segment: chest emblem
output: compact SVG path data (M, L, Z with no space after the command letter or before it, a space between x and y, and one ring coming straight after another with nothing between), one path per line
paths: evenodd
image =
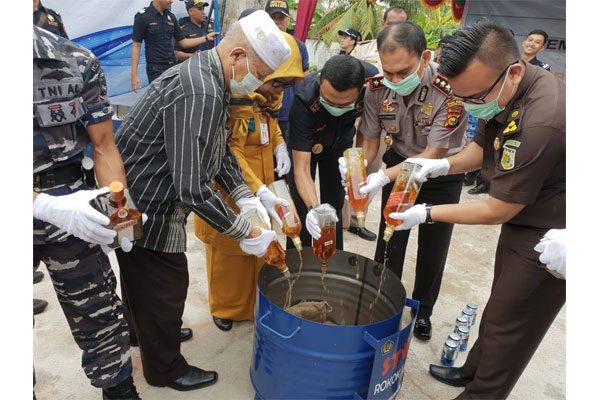
M386 135L384 138L384 142L386 146L391 147L393 144L393 139L391 135Z
M500 145L500 138L498 137L496 137L494 141L493 147L494 145L494 150L497 151L499 149Z
M391 102L387 99L386 99L381 102L381 111L384 112L393 112L395 111L395 107L393 107Z
M430 117L433 111L433 107L432 103L428 102L426 102L422 107L420 112L426 117Z
M501 166L502 166L504 170L509 170L514 168L516 152L516 150L514 149L504 147L503 152L501 160Z

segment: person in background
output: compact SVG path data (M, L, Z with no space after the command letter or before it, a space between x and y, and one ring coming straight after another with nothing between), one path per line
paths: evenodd
M265 78L265 82L254 93L247 95L231 95L231 114L227 127L233 132L227 142L238 161L246 182L251 191L257 194L263 204L274 201L274 194L266 187L276 179L274 171L280 179L285 176L290 169L291 161L281 132L277 122L277 114L280 108L284 88L304 79L299 49L292 35L282 32L291 50L291 56L274 72ZM234 321L253 320L258 273L266 258L250 255L241 250L237 241L220 233L195 215L195 232L197 237L205 243L210 312L217 327L224 331L231 330ZM215 185L232 209L239 210L233 201L220 185ZM281 226L280 218L275 214L272 218ZM276 168L273 161L274 156L277 162Z
M218 33L214 32L206 33L207 24L206 20L205 7L209 5L208 3L198 0L186 0L186 8L189 16L179 19L179 25L182 32L185 37L191 39L203 37L205 42L197 46L188 48L184 48L178 43L175 44L175 55L178 61L183 61L187 59L197 52L204 50L204 48L209 42L213 42L215 37Z
M57 12L42 5L41 0L33 0L33 24L39 27L64 38L68 39L67 32L61 17Z
M143 238L137 241L129 254L117 249L116 254L120 267L122 291L129 311L126 316L134 328L140 348L144 376L149 384L184 391L197 389L216 383L218 373L189 365L181 353L181 341L192 336L191 330L181 331L182 319L189 282L186 248L186 221L190 212L194 212L219 232L239 242L243 252L261 256L276 237L275 232L252 225L231 208L220 193L213 188L214 181L220 185L242 212L255 210L268 221L268 212L260 201L247 186L236 158L227 144L230 94L252 94L289 56L291 51L282 34L264 11L257 11L247 17L233 23L227 35L215 48L198 53L164 73L152 83L130 110L117 132L116 143L124 161L131 196L140 211L148 214Z
M481 317L478 336L461 368L430 365L430 374L436 379L452 386L465 387L457 399L507 399L566 300L566 206L566 88L563 82L551 73L521 59L518 46L508 29L495 21L483 20L460 28L444 49L440 73L447 77L452 86L455 98L463 100L466 110L479 118L475 140L459 153L447 158L435 159L407 159L423 166L417 179L428 179L480 168L490 187L489 199L477 202L434 205L418 204L403 212L390 214L391 218L402 220L397 230L406 230L417 224L502 224L497 246L491 292ZM531 387L532 393L543 388Z
M337 160L347 148L352 147L355 134L354 122L363 113L364 81L378 72L372 65L344 55L335 55L325 62L322 71L309 74L303 81L298 84L290 114L289 137L289 145L292 150L292 169L287 177L291 195L303 224L300 236L303 247L311 246L311 237L316 239L320 238L320 229L316 221L316 213L312 208L321 203L327 203L337 210L337 217L340 221L344 202L344 191L340 174L337 168ZM343 250L342 223L337 223L336 228L336 247ZM319 173L320 203L315 184L315 175L318 166ZM292 241L288 238L287 248L293 247Z
M361 38L360 32L350 28L345 29L347 30L341 30L337 32L340 37L340 47L341 49L339 54L350 54L354 49Z
M373 39L367 41L359 42L350 55L377 67L380 76L383 71L377 48L377 40ZM344 207L345 211L344 226L348 226L347 231L357 235L364 240L373 241L377 240L377 234L364 227L359 227L354 210L349 205L347 201ZM402 21L406 21L408 17L408 12L402 7L397 5L391 7L384 13L384 17L382 23L383 28L394 22ZM383 155L387 147L384 142L384 135L381 135L379 150L375 158L367 165L366 169L367 175L376 172L381 168ZM364 137L358 129L355 139L355 147L361 147L363 143ZM365 219L368 214L368 208L365 211Z
M521 58L530 63L537 66L550 71L550 67L549 64L542 62L537 59L537 54L542 51L548 39L548 35L544 30L537 29L530 32L527 37L523 40L522 45L522 49Z
M266 4L265 9L279 29L283 32L286 32L291 19L289 8L287 1L281 0L269 0ZM278 121L279 126L286 142L289 143L288 130L288 125L290 109L293 101L295 90L295 85L285 88L283 96L282 106L279 112ZM305 76L308 75L309 65L309 56L305 44L295 37L301 55L303 72Z
M186 38L179 25L175 16L169 9L174 0L153 0L150 4L135 15L133 27L131 61L131 88L137 94L137 89L142 87L137 72L141 50L142 40L145 44L146 70L149 83L153 81L166 70L175 65L177 61L175 56L172 38L183 48L193 48L207 42L207 37Z

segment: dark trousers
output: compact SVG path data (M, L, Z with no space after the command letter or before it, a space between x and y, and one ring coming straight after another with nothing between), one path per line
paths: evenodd
M418 228L418 247L416 265L415 282L412 297L420 302L418 316L430 317L438 296L440 288L453 228L453 224L443 223L432 224L421 224ZM422 186L415 204L427 203L436 204L451 204L459 202L464 174L457 174L427 180ZM382 263L387 258L386 267L390 268L401 280L404 261L410 230L400 231L395 232L387 244L387 255L386 251L386 243L383 239L383 233L386 225L382 212L375 256L375 261ZM405 160L391 148L384 154L383 159L388 168ZM381 209L383 210L391 192L394 182L391 182L382 188L382 202Z
M129 354L129 337L125 320L121 318L122 304L116 293L116 280L107 257L99 246L90 244L70 235L65 241L34 246L34 255L43 261L54 286L57 297L77 345L83 351L82 366L86 375L93 386L103 388L117 385L132 374L132 366Z
M538 253L533 249L547 230L503 224L496 252L494 275L490 296L481 318L478 338L469 353L463 367L466 373L475 378L457 398L498 399L507 398L560 310L565 302L566 290L566 281L556 278L538 265Z
M286 143L289 143L288 130L288 123L290 122L286 121L278 120L278 124L282 133L283 136Z
M343 150L331 153L324 157L317 159L314 155L311 159L311 175L314 182L316 174L317 164L319 168L320 204L328 203L336 209L338 221L336 225L336 248L343 250L343 236L342 211L345 193L341 181L338 164L338 158L342 156ZM302 228L300 235L303 247L312 246L311 236L307 230L305 224L306 216L308 212L305 204L298 193L294 178L294 169L293 162L290 171L286 176L287 181L290 189L290 193L295 205L302 223ZM292 242L288 237L287 242L287 250L295 248Z
M150 83L160 76L162 73L177 63L175 62L171 63L173 64L164 63L166 64L161 64L147 63L146 66L146 71L149 83Z
M134 328L139 344L144 376L148 383L152 385L161 386L182 376L189 365L180 352L180 330L189 281L187 259L184 253L165 253L134 246L130 253L126 253L119 249L115 251L120 267L121 287L126 306L125 316L129 324Z

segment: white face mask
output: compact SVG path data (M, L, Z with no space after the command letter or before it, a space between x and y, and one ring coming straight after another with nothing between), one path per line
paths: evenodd
M230 80L230 89L232 94L248 95L252 93L264 83L260 80L251 73L249 69L249 63L247 55L246 58L247 70L248 72L240 82L235 80L235 73L233 64L232 66L232 77Z

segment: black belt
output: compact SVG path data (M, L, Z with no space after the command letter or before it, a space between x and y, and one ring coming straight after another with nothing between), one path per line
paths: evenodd
M81 164L71 164L66 166L48 170L38 173L33 173L33 187L39 189L46 189L61 185L72 183L82 178L82 171Z

